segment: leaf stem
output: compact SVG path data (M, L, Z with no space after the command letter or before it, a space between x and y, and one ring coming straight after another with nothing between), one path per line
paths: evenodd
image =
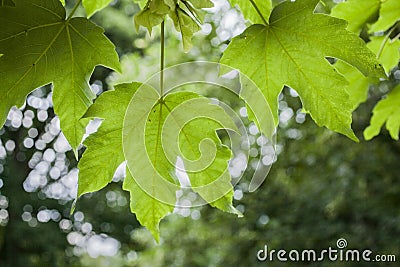
M83 0L78 0L75 4L71 12L67 18L67 21L71 20L72 17L76 11L82 1Z
M386 35L383 41L382 42L382 43L377 54L377 59L379 59L380 58L387 43L389 39L391 34L393 33L396 28L398 23L396 23Z
M266 20L258 7L254 1L255 0L249 0L259 15L265 25L269 25L268 24L267 20Z
M160 93L161 99L163 98L164 88L164 78L165 52L165 23L164 20L161 24L161 53L160 72Z

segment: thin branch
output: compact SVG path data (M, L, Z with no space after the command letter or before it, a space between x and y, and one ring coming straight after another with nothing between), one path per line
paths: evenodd
M391 29L386 35L383 41L382 42L378 52L376 56L378 60L380 58L387 43L390 37L390 36L396 28L397 23L395 26L391 28Z

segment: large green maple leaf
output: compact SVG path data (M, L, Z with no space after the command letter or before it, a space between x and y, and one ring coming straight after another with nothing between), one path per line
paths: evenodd
M351 118L352 108L347 91L348 82L328 62L325 57L333 57L341 59L358 68L364 75L377 76L385 76L383 69L376 60L374 55L360 38L346 29L347 23L343 20L335 18L322 14L314 14L314 10L319 0L299 0L295 2L287 1L280 4L273 9L267 25L252 25L242 34L232 40L222 57L221 63L234 67L253 80L259 87L269 102L277 124L277 99L284 85L290 86L299 93L304 108L318 125L327 127L351 138L357 140L351 128Z
M111 182L117 167L125 161L122 142L122 136L125 113L131 99L142 84L138 83L116 85L115 90L103 93L89 109L85 115L87 119L99 118L104 119L97 132L91 135L85 140L84 144L87 148L81 158L78 164L79 171L78 188L78 197L86 193L98 191ZM139 187L127 169L123 187L131 193L131 211L136 214L138 220L152 232L154 236L158 239L158 225L161 219L174 210L174 206L163 203L150 196Z
M85 131L86 121L80 121L95 96L89 86L88 81L93 70L96 65L102 65L107 66L115 70L119 70L119 60L113 45L103 34L103 30L85 18L66 18L65 10L59 0L14 0L16 7L0 7L0 51L3 55L0 59L1 84L0 89L0 124L2 125L6 119L9 110L13 105L22 106L28 93L39 87L53 82L53 100L55 112L59 116L62 130L75 152Z
M176 153L175 147L168 149L171 144L179 144L183 151L189 158L199 156L195 145L199 143L201 138L211 138L218 147L211 165L196 172L187 172L194 191L199 193L210 204L222 210L234 213L238 213L232 206L233 193L227 168L231 153L228 148L222 145L214 130L221 127L212 120L204 118L182 125L178 123L187 114L193 114L202 110L213 117L219 114L225 121L229 118L219 106L211 105L209 100L194 93L182 92L167 95L163 100L152 88L138 83L117 85L114 90L102 94L85 115L85 119L96 118L102 118L103 122L97 132L87 138L84 143L87 148L79 163L78 196L90 192L99 190L111 182L115 171L122 162L127 161L128 166L123 188L131 193L131 211L136 214L138 221L150 230L157 240L160 220L174 210L176 199L176 191L180 188L177 178L174 174L177 156L185 158L182 153ZM168 123L182 130L179 139L167 138L166 142L162 142L162 131ZM177 107L190 100L196 100L192 108L181 110ZM212 184L212 189L203 190L208 184ZM207 147L206 151L209 155L213 150ZM191 160L184 160L188 165ZM167 118L173 122L166 123ZM129 109L133 107L135 112ZM219 197L214 196L219 193Z

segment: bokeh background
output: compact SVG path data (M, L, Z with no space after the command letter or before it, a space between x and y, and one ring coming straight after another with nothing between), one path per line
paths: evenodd
M161 223L161 241L158 245L147 230L141 227L129 210L129 195L121 189L123 171L117 171L112 183L101 191L83 196L77 203L74 214L69 214L76 194L78 170L72 151L60 130L59 121L53 112L50 86L39 88L29 95L24 107L11 109L6 123L0 132L0 266L173 266L264 266L268 264L257 261L256 254L265 244L274 249L313 249L320 250L336 246L336 239L345 238L348 242L348 248L368 249L381 254L394 254L400 261L400 143L392 140L385 130L376 138L369 142L363 141L362 132L369 123L371 110L378 100L395 84L400 82L400 69L395 67L389 80L370 87L370 99L358 108L354 115L353 129L362 142L356 143L326 129L317 127L311 119L301 112L300 100L294 90L286 87L279 101L280 117L275 158L271 159L262 138L252 124L248 124L250 136L250 158L255 159L266 156L265 161L275 161L265 183L255 193L248 193L248 177L252 166L244 161L242 151L236 151L230 166L233 175L244 174L244 178L235 186L234 205L245 215L242 219L206 206L193 209L178 209ZM105 68L97 67L91 79L92 90L98 95L120 82L143 81L159 70L159 33L156 27L150 37L143 28L136 33L132 18L140 8L131 0L116 0L107 8L93 17L94 21L105 28L106 35L115 43L123 65L123 74L112 73ZM214 8L209 10L202 31L195 36L193 49L186 55L181 47L179 34L172 29L171 23L167 22L166 59L167 65L196 60L218 61L230 38L241 33L247 26L238 9L230 7L226 0L217 0ZM373 266L373 264L320 262L316 263L300 263L295 265L328 266ZM326 1L317 10L328 13L335 1ZM230 102L229 96L214 92L212 96ZM267 266L285 266L274 261ZM100 122L94 121L90 129L97 127Z

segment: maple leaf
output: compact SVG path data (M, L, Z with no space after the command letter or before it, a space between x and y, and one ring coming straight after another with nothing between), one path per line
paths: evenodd
M82 139L87 121L80 121L95 96L88 84L88 80L93 70L96 65L104 65L118 71L120 67L118 57L113 45L103 34L103 30L85 18L66 18L65 10L59 0L15 0L16 7L0 7L0 51L3 55L0 59L0 73L2 78L0 88L0 108L1 112L0 119L1 126L5 121L9 110L13 105L22 106L28 93L39 87L50 83L54 84L53 95L54 109L60 120L62 130L75 152Z
M267 25L252 25L241 35L233 39L224 53L220 62L237 69L254 81L262 91L274 112L275 122L278 123L277 110L277 99L284 86L289 86L299 93L305 111L309 113L317 124L343 134L354 140L358 140L351 128L351 118L352 108L347 91L348 82L328 62L325 57L334 57L342 60L356 67L365 75L383 77L385 76L383 69L376 60L374 55L360 38L346 29L347 23L343 20L313 12L319 0L299 0L295 2L286 1L280 4L273 9Z
M229 119L221 107L210 104L210 100L193 93L181 92L170 94L161 100L159 94L151 87L137 83L117 85L114 90L103 93L85 114L84 119L101 118L103 121L97 132L87 138L84 143L87 148L79 162L78 197L86 193L99 190L112 181L113 175L119 165L126 160L128 167L123 189L129 191L131 196L131 209L136 215L140 223L149 229L158 241L159 235L159 223L161 219L173 211L176 201L176 191L180 189L177 177L174 175L177 157L183 158L186 164L193 164L191 160L187 160L182 153L192 159L200 154L195 145L200 143L202 138L212 139L217 146L216 154L210 147L200 152L206 151L205 156L212 157L212 164L200 170L188 173L194 191L199 193L211 205L228 212L239 214L232 206L233 191L227 167L231 156L229 149L221 144L214 130L221 128L221 124L216 124L213 120L204 118L182 125L182 118L201 112L215 118L219 113L220 121ZM175 126L182 130L179 139L171 138L171 133L176 133ZM169 124L174 126L166 130L167 134L166 142L162 142L162 132ZM193 104L190 109L186 104L184 110L178 107L188 101ZM179 144L183 152L176 152L174 144ZM204 190L208 184L212 184L212 190Z

